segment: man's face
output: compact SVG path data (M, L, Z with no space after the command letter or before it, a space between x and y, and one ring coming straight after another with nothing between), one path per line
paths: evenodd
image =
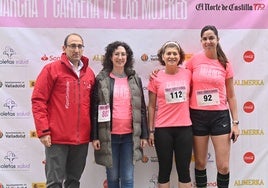
M65 46L63 46L63 50L66 54L68 58L72 64L77 64L80 60L83 54L84 47L82 39L78 36L74 35L70 35L67 41L67 45Z

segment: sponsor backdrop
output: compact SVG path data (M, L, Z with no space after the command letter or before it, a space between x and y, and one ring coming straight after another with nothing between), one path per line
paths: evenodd
M241 134L237 143L232 145L230 169L231 168L230 188L247 187L268 188L267 136L268 108L267 90L268 72L268 21L268 0L211 1L207 0L87 0L0 0L0 129L4 132L0 142L0 187L11 188L45 188L44 162L45 164L44 149L36 136L31 109L31 104L30 100L36 77L44 65L59 58L64 37L71 32L77 32L83 36L85 44L84 53L91 59L90 64L96 74L101 70L101 62L105 46L112 41L119 40L125 41L132 47L135 57L135 68L143 80L145 96L148 103L146 86L150 72L155 69L161 67L157 60L156 53L163 43L169 40L175 40L179 42L186 53L188 58L202 49L200 43L200 30L204 25L212 24L219 28L220 42L235 70L235 86L238 102L239 119L241 123ZM157 188L157 176L158 166L156 154L154 148L147 147L144 151L144 160L137 163L135 170L135 188ZM93 150L90 146L87 165L81 180L81 188L96 187L107 187L104 167L94 164ZM217 187L216 180L215 155L210 143L208 155L208 187ZM177 187L176 171L173 167L171 178L171 188ZM193 185L195 184L193 175L194 157L191 164L191 172Z

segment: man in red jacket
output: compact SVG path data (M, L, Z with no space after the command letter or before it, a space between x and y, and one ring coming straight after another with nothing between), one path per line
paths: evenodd
M72 33L65 38L63 48L63 52L60 59L50 63L45 66L40 73L36 81L32 95L32 110L37 134L41 142L45 147L46 162L45 166L45 170L47 181L47 188L66 187L78 188L80 184L80 179L85 167L90 139L91 126L90 119L90 100L93 86L95 82L95 77L94 72L88 67L89 59L83 55L84 45L82 37L78 34Z

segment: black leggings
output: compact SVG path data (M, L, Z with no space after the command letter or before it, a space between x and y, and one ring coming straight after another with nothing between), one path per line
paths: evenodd
M158 182L162 184L170 181L170 175L172 168L173 157L173 153L175 153L175 160L178 177L178 181L182 183L187 183L191 181L190 175L190 171L189 169L191 160L192 152L192 146L193 142L192 137L192 129L191 125L186 127L176 127L160 128L156 128L155 133L155 146L159 164Z

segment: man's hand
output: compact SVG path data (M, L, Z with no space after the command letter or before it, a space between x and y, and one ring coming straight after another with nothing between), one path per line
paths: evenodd
M42 143L44 146L49 147L52 145L51 142L51 136L50 135L46 135L42 137L40 137L41 144Z

